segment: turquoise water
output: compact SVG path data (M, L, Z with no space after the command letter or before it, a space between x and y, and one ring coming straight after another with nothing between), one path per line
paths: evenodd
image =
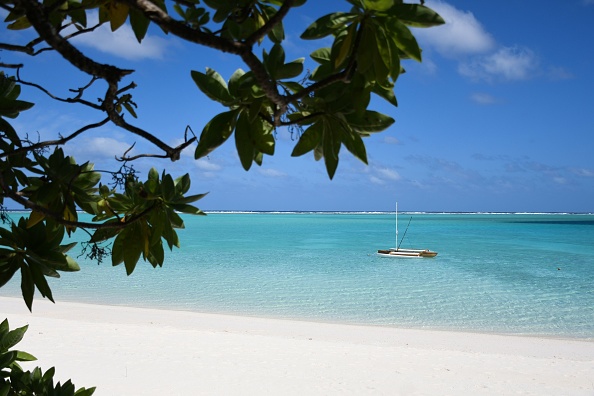
M163 268L154 269L147 263L141 262L132 276L127 277L123 266L112 268L109 262L101 265L79 258L82 269L78 274L65 274L60 280L51 282L56 300L162 308L332 322L342 322L389 326L567 337L594 339L594 215L542 214L400 214L400 237L409 218L414 217L401 247L427 248L440 252L435 259L403 259L379 258L375 250L394 246L394 214L314 213L214 213L204 217L185 217L186 229L179 231L183 248L168 254ZM15 279L0 291L0 295L19 295L19 280Z

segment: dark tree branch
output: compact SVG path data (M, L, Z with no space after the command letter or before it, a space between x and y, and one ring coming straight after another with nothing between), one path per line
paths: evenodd
M89 28L85 28L83 29L77 30L73 33L64 37L64 39L68 40L77 36L91 32L95 30L104 24L104 22L101 22ZM73 24L69 24L67 26L71 25ZM66 27L65 25L64 28Z
M122 0L123 3L140 11L153 22L167 31L184 40L219 50L223 52L239 55L240 52L244 50L245 45L241 43L232 41L210 34L206 33L188 26L184 23L174 19L168 14L149 0Z
M33 87L43 92L48 96L53 99L57 101L69 103L79 103L87 106L92 108L96 110L103 110L102 106L93 103L82 99L81 98L85 90L89 88L97 79L96 76L92 78L89 84L81 88L69 90L78 94L72 98L63 98L57 97L51 93L45 88L37 84L26 81L21 79L20 74L20 69L17 69L16 81L24 85Z
M20 52L25 53L29 55L33 55L34 51L33 47L29 44L25 46L16 45L5 43L0 43L0 50L5 50L15 52Z
M18 69L24 66L23 64L9 64L1 62L0 61L0 66L1 68L5 68Z
M55 140L45 141L34 144L16 149L9 152L0 153L0 158L5 158L11 156L34 151L40 149L51 146L57 146L66 144L69 141L75 138L88 130L100 127L106 124L109 120L109 117L97 123L91 124L86 125L68 136Z
M114 81L116 84L121 78L133 72L130 70L123 70L110 65L102 64L98 63L87 57L64 38L60 36L54 27L49 21L47 13L43 6L35 0L16 0L15 4L24 9L26 14L27 18L39 35L44 38L46 42L74 66L80 70L92 76L96 76L104 79L109 82Z

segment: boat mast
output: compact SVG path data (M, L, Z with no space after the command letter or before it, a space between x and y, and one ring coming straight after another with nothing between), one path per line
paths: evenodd
M395 217L396 235L396 243L395 245L398 250L399 243L398 242L398 204L396 201Z

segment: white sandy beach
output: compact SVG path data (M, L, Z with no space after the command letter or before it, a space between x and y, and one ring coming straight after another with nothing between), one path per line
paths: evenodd
M321 395L336 394L429 395L594 395L594 342L554 339L317 323L173 311L79 304L60 302L54 304L38 299L34 302L34 314L29 313L21 299L1 297L0 316L8 318L12 329L29 323L29 331L17 348L34 354L39 360L23 367L31 368L38 364L45 370L55 365L57 379L71 378L77 387L97 386L96 395Z

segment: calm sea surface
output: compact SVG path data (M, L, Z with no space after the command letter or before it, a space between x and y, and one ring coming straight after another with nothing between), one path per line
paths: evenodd
M205 217L184 217L187 229L179 231L182 247L167 254L164 268L153 269L148 263L140 262L132 276L127 277L123 265L112 269L110 262L99 265L80 257L81 272L63 275L61 279L51 282L56 300L159 308L321 321L418 328L457 330L594 339L594 215L548 214L401 214L398 218L401 238L412 215L412 221L401 247L430 249L440 252L434 259L397 259L376 257L375 250L395 246L394 213L212 213ZM19 296L20 277L15 277L0 293L5 296Z

